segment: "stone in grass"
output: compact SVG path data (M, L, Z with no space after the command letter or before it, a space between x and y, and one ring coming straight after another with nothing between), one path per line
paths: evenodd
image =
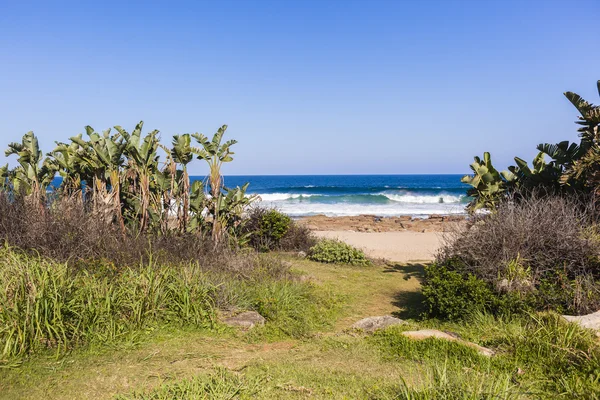
M483 347L471 342L460 339L456 336L448 333L433 329L423 329L425 330L409 331L405 331L401 334L412 339L418 340L422 340L426 339L431 338L441 339L451 341L455 341L469 347L473 348L483 355L489 357L494 355L494 351L488 348Z
M562 317L569 322L575 323L579 325L584 328L592 329L593 330L600 331L600 311L582 316L573 316L563 315Z
M253 311L246 311L225 319L223 323L229 326L236 327L240 327L246 329L251 329L257 326L261 326L265 324L265 318L257 312Z
M390 316L376 316L372 317L368 317L361 320L352 325L352 329L360 329L368 333L371 333L379 329L382 329L390 326L402 324L406 322L400 319Z

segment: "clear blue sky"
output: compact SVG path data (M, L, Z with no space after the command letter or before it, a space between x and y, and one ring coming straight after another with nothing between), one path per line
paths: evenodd
M236 159L224 172L231 174L446 173L466 173L473 156L490 150L498 167L505 167L517 155L531 160L540 141L576 140L575 111L561 94L569 89L594 102L599 102L594 83L600 78L600 54L599 39L600 1L344 1L324 0L144 2L105 1L43 2L0 0L0 145L17 140L30 129L38 135L45 151L51 150L53 142L80 133L88 123L99 131L118 124L130 129L141 119L147 129L159 129L166 144L173 133L197 132L211 133L222 124L229 124L229 136L238 140ZM192 173L205 173L202 165L197 163Z

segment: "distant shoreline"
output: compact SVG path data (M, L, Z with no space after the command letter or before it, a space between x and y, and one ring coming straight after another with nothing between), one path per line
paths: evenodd
M296 218L297 222L313 231L348 231L372 233L379 232L401 232L405 231L416 232L447 232L452 225L463 223L467 220L467 215L431 215L425 218L406 216L386 217L371 215L347 216L337 216L333 217L322 215L300 217Z

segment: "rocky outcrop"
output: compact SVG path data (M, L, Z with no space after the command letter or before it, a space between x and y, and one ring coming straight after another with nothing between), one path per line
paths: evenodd
M466 341L461 339L455 335L445 332L437 330L431 329L423 329L425 330L409 331L402 332L402 335L412 339L418 340L422 340L430 338L442 339L443 340L454 341L466 346L473 348L483 355L489 357L494 355L494 351L488 348L483 347L471 342Z
M566 320L570 322L575 323L579 325L584 328L592 329L600 332L600 311L586 315L580 316L573 316L563 315L562 317Z
M246 329L251 329L257 326L261 326L265 324L265 318L257 312L253 311L246 311L225 319L223 321L224 324L234 327L240 327Z
M400 319L390 316L375 316L373 317L368 317L361 320L352 325L352 329L359 329L364 331L368 333L371 333L379 329L382 329L390 326L402 324L406 322Z

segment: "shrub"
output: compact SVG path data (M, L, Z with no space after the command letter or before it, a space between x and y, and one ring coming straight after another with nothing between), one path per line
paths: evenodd
M310 260L326 263L343 263L357 265L368 265L371 263L362 251L352 246L338 240L325 239L320 241L309 250L308 257Z
M267 209L259 207L254 207L250 211L244 225L243 232L249 236L249 244L254 248L259 251L283 250L284 251L308 251L316 242L310 231L305 227L299 225L288 216L274 209Z
M176 264L198 261L205 265L213 264L214 258L229 257L234 252L223 243L217 246L207 238L192 233L180 234L173 232L164 235L144 234L137 235L123 234L116 225L104 220L98 214L86 211L80 199L64 197L53 201L50 207L43 208L30 203L19 197L11 201L6 194L0 192L0 243L74 265L99 264L112 263L119 267L137 265L148 262L151 254L154 262ZM229 264L224 262L224 268Z
M426 299L429 315L446 319L462 319L479 311L484 311L489 308L494 301L494 294L486 282L471 274L464 275L456 271L450 270L445 266L440 264L433 264L425 269L425 277L422 292Z
M598 240L593 223L593 213L582 204L557 196L534 196L522 199L517 205L509 202L502 203L494 213L476 217L467 224L457 228L446 240L437 256L437 264L457 273L448 276L457 287L464 287L472 275L485 283L495 295L496 299L492 307L498 312L500 308L517 310L532 307L539 309L550 309L562 312L581 314L597 311L600 307L600 269ZM426 281L424 290L432 300L429 305L433 308L447 304L441 300L445 293L453 291L437 280ZM442 309L435 312L450 316L448 312Z

